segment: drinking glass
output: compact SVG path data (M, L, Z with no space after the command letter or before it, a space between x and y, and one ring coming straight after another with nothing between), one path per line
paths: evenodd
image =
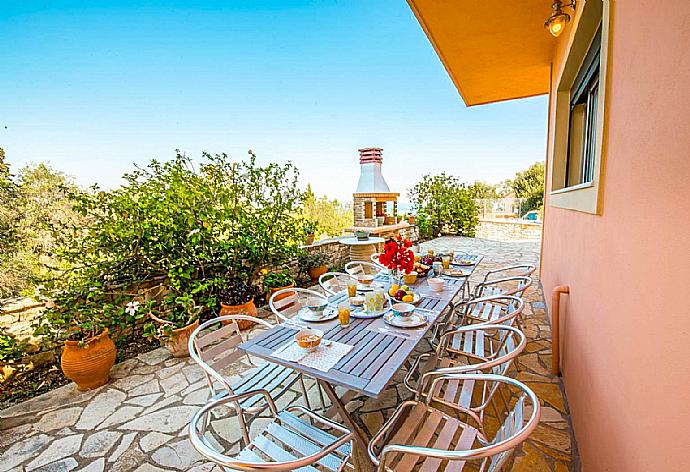
M432 257L434 256L434 252L433 249L429 249L427 252L428 256Z
M350 323L350 307L349 302L345 303L340 303L338 306L338 316L341 327L349 327Z
M355 280L348 280L347 285L347 289L348 297L352 298L356 296L357 294L357 281Z
M443 256L442 259L443 268L445 269L449 269L450 267L450 256Z

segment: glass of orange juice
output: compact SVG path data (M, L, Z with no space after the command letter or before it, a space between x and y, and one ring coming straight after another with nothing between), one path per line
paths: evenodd
M349 327L350 323L350 306L349 302L345 302L338 305L338 316L341 327Z
M442 259L443 268L445 269L449 269L450 267L450 256L443 256Z
M348 296L349 297L351 298L356 296L357 294L357 281L355 280L348 280L347 284L347 288Z

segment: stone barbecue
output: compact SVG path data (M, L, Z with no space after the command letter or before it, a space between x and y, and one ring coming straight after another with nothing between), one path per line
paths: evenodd
M382 174L383 148L364 148L358 150L360 155L359 159L361 171L356 191L353 195L354 227L372 227L395 224L397 213L397 199L400 194L391 191Z

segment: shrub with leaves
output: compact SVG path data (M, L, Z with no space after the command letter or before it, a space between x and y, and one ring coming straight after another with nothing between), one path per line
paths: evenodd
M266 275L263 282L265 288L279 288L289 286L295 282L292 276L289 271L285 270L280 272L271 272Z
M437 237L445 233L457 234L467 236L474 236L475 227L478 223L478 209L469 190L455 177L442 173L437 175L426 175L410 190L408 195L417 213L421 236L425 238Z
M202 162L197 168L189 158L179 153L169 162L150 161L149 165L124 175L125 185L112 191L70 192L69 197L74 209L83 217L84 224L55 224L52 232L58 242L57 254L70 268L59 272L56 287L70 291L72 287L97 287L104 292L111 292L158 277L164 278L174 300L191 299L204 316L214 312L218 304L219 289L225 292L240 291L230 296L242 300L249 297L261 268L283 264L295 256L301 243L304 221L298 216L303 194L297 186L298 171L291 163L258 165L252 152L246 161L233 161L224 154L211 155L204 152ZM54 318L59 325L62 318Z

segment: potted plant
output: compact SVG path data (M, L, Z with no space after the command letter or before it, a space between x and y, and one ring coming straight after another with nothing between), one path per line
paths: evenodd
M304 225L304 231L306 235L306 239L305 244L308 245L312 245L314 242L316 232L318 228L318 223L315 221L307 221Z
M256 294L256 288L248 284L236 277L231 277L218 292L218 299L221 305L220 316L226 315L241 314L257 317L257 310L254 301ZM252 321L244 320L237 320L238 329L247 329L253 325Z
M312 281L312 282L316 282L320 276L328 271L329 256L327 254L318 252L306 253L301 255L299 261L300 271L308 274Z
M415 219L414 215L408 214L407 219L408 223L412 225L415 223Z
M263 281L264 287L267 293L266 296L267 302L270 298L275 292L288 288L291 288L295 286L295 280L287 269L280 272L271 272L266 275ZM285 293L276 297L276 300L282 299L290 293Z
M57 341L65 341L61 357L61 367L65 377L75 382L79 390L91 390L106 384L109 379L109 373L116 360L116 346L111 338L108 325L110 319L124 316L124 308L106 302L98 291L91 290L61 294L51 302L35 331L35 335L46 335Z
M173 357L180 358L189 356L188 343L191 334L199 326L199 315L203 307L197 306L193 298L189 295L176 296L171 294L162 301L160 310L154 310L151 303L147 304L146 312L150 321L144 325L144 336L158 339L164 347L169 350ZM129 302L126 311L133 312L139 308L138 302Z

